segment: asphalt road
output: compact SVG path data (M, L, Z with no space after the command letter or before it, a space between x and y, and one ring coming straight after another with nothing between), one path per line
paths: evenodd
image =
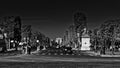
M120 58L110 58L94 57L90 57L88 56L89 57L85 56L87 57L81 56L76 57L72 56L68 56L68 54L66 57L62 56L52 55L37 55L31 54L33 55L24 55L10 56L0 57L0 68L120 68Z
M33 55L24 55L10 56L2 57L0 58L0 62L120 62L120 58L115 58L107 57L103 58L101 57L97 57L83 56L77 56L75 57L71 55L70 57L70 55L64 56L50 55L37 55L31 54Z
M78 63L74 62L43 62L45 63L41 62L43 63L39 62L23 62L25 63L21 62L11 62L13 63L9 62L3 62L1 63L0 61L0 68L120 68L120 63L111 62L107 63L109 62L105 63L107 62L98 62L100 63L96 62L98 63L94 62L76 62Z

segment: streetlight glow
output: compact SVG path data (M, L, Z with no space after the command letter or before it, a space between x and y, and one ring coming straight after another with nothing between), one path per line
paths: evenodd
M36 40L37 44L39 41L40 40Z
M15 41L11 40L11 44L12 43Z

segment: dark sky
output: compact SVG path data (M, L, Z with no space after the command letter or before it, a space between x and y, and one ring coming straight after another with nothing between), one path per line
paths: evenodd
M19 0L21 1L8 1L0 2L0 14L1 18L2 16L19 15L20 15L22 19L22 23L25 24L31 24L33 29L34 30L38 30L45 34L45 35L51 37L49 38L62 37L65 31L69 25L73 23L73 13L78 10L82 11L82 12L86 13L88 26L89 29L92 29L98 26L102 23L107 19L118 18L120 18L120 2L118 1L105 0L105 1L100 0L92 1L94 0L74 1L76 0L70 1L51 1L52 0L46 1L48 0L40 1L33 1L35 0L29 1L23 1Z

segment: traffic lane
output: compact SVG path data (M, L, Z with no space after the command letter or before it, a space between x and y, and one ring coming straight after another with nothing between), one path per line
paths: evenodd
M99 55L95 56L95 55L81 54L75 55L77 54L72 55L74 54L66 54L68 55L64 54L56 54L58 55L54 54L48 54L50 53L46 54L35 54L33 55L40 56L46 56L53 57L57 57L66 58L64 57L69 58L87 58L92 59L90 58L101 59L120 59L120 57L102 57Z
M6 68L10 67L8 68L18 68L16 67L21 68L19 67L24 68L120 68L120 63L116 62L43 62L45 63L41 62L23 62L25 63L21 62L0 62L0 68L4 68L2 67Z
M18 62L23 60L23 62L56 62L56 61L60 62L60 61L64 62L68 61L69 62L120 62L120 60L118 59L105 59L91 58L73 58L75 57L72 58L68 57L70 58L66 57L64 57L60 58L62 57L58 57L44 56L38 56L33 55L29 55L25 56L13 57L11 57L3 58L6 59L13 61L14 59L14 61L18 61Z
M29 56L31 57L25 57L23 58L30 59L40 60L49 61L63 61L76 62L120 62L120 60L118 59L107 59L101 58L103 59L93 58L89 59L91 58L67 58L61 57L63 58L59 57L55 57L43 56L38 57L34 56Z

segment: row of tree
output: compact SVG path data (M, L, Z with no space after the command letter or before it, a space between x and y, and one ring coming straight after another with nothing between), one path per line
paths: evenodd
M119 44L120 40L120 19L115 19L113 20L108 20L104 22L104 23L100 25L100 27L95 29L89 33L91 37L91 45L92 43L91 47L93 50L98 51L99 51L103 54L105 54L105 51L108 50L112 50L112 53L114 53L114 51L118 50L120 46L120 42Z
M34 32L32 36L32 42L34 40L33 44L35 45L36 43L38 45L39 43L40 46L44 46L45 48L50 46L50 38L45 36L43 33L36 31L38 32Z
M120 45L119 41L120 43L120 19L114 19L105 21L105 22L98 27L92 30L88 30L87 27L87 19L84 13L79 12L75 12L74 17L73 15L74 20L74 24L70 26L69 27L66 31L63 39L63 44L66 45L70 44L70 46L77 45L79 46L80 45L76 43L78 43L78 39L80 39L81 42L81 40L82 39L78 38L81 37L85 27L87 29L87 33L89 34L91 41L90 40L91 44L91 49L97 52L98 51L99 51L103 54L105 54L106 49L107 50L111 50L114 54L114 51L117 51L119 49ZM79 32L79 37L78 37L77 33L78 34Z
M21 23L21 19L20 16L5 16L7 17L2 17L0 21L0 27L3 34L6 33L7 35L6 39L5 37L6 42L4 43L8 44L3 46L7 46L5 47L9 46L9 42L11 41L9 41L12 37L12 39L17 41L17 43L24 41L23 40L32 44L36 43L36 39L37 40L41 41L39 43L39 45L45 46L44 45L48 46L50 42L48 41L50 40L49 37L47 37L43 34L41 32L37 32L39 31L33 33L32 28L32 26L30 25L24 25ZM26 38L26 40L23 39ZM17 50L17 45L16 48Z

